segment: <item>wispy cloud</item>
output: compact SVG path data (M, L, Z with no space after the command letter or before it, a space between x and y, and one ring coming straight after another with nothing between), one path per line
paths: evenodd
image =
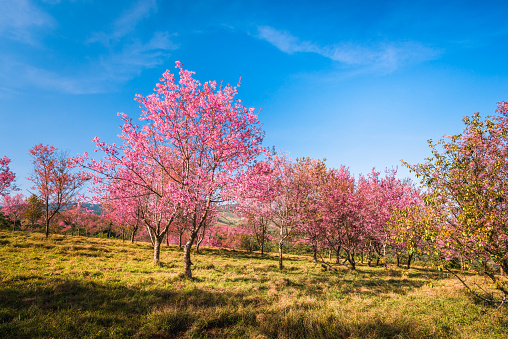
M155 32L149 41L139 39L135 27L141 22L157 12L157 0L139 0L123 12L113 21L109 32L95 32L87 43L100 43L106 46L106 52L92 59L88 64L81 67L82 73L65 75L61 72L50 72L37 68L27 68L26 75L37 83L42 88L74 94L81 94L98 93L110 91L116 86L132 79L146 69L157 67L165 62L169 56L169 52L178 48L172 39L177 35L166 32Z
M157 11L157 0L140 0L128 9L119 17L113 22L111 32L108 33L104 32L95 32L88 42L102 42L108 45L111 40L115 40L123 37L135 30L138 23L147 18L153 13Z
M163 64L165 60L170 56L169 52L178 48L171 38L177 35L164 32L156 32L150 41L143 43L139 41L134 41L133 43L124 45L121 51L102 57L98 67L102 69L105 73L109 74L108 82L121 82L129 80L135 76L140 74L143 69L153 68Z
M316 43L308 41L303 41L287 32L278 30L274 28L266 26L259 26L257 37L268 42L283 52L290 54L301 52L311 53L315 53L351 68L364 68L373 71L387 73L392 72L405 65L433 59L439 55L439 51L416 42L382 42L372 46L349 43L341 43L330 45L322 46Z
M35 34L43 28L53 28L56 24L54 18L36 6L30 0L0 0L0 36L32 45L38 45Z
M162 65L169 56L170 51L179 47L170 40L176 34L169 34L165 32L156 32L148 42L144 43L137 41L124 45L122 49L117 52L97 57L78 69L67 70L50 70L22 63L12 57L4 56L0 59L0 85L7 82L11 91L24 91L28 85L46 90L72 94L88 94L101 93L113 91L118 85L130 80L137 76L145 69L149 69ZM12 93L0 87L0 91L5 95Z
M79 65L67 68L63 64L58 67L42 67L33 63L27 63L9 54L0 55L0 89L4 96L11 94L6 88L22 92L26 90L28 85L46 90L72 94L84 94L101 93L113 91L120 85L138 76L143 70L152 68L162 65L168 58L171 51L179 47L172 41L176 35L168 32L153 32L149 40L140 39L134 27L142 21L147 18L158 9L156 0L139 1L122 13L117 19L112 22L111 31L107 33L96 33L89 42L99 42L105 46L88 46L95 56L86 59ZM39 10L27 0L7 1L8 13L20 12L15 18L15 23L6 24L5 11L0 13L0 33L9 34L19 39L27 39L34 27L54 25L54 21L50 16ZM9 85L5 88L1 87L4 83ZM45 0L55 2L55 0Z

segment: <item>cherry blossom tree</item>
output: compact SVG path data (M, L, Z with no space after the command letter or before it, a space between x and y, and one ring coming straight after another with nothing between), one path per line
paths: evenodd
M199 253L199 248L200 246L207 237L209 238L218 219L218 214L219 212L217 208L213 208L215 209L210 209L210 210L207 215L207 218L203 224L200 231L197 236L196 239L196 253Z
M131 243L134 243L135 237L142 223L142 199L138 197L134 197L129 199L126 198L119 201L112 200L109 196L101 202L102 211L101 216L113 224L122 234L122 240L124 240L126 232L130 234Z
M96 138L97 147L105 153L105 160L93 162L90 166L96 173L95 181L109 185L115 184L116 198L143 197L144 205L142 217L154 241L154 263L159 263L160 244L176 219L184 214L190 218L189 236L184 248L184 269L186 277L192 277L190 251L208 217L220 203L228 199L225 194L238 173L255 159L264 149L261 145L263 135L261 127L253 108L248 109L243 106L241 100L235 100L237 87L217 85L214 81L202 83L192 78L193 72L182 69L181 64L176 62L180 78L178 82L170 71L165 72L155 88L155 93L146 97L135 95L143 111L139 119L142 125L137 125L124 113L119 114L123 122L121 138L122 144L107 144Z
M320 229L323 219L319 209L322 190L320 189L324 184L326 178L327 170L325 163L326 159L318 160L303 157L305 158L297 158L293 168L294 173L293 186L298 188L300 199L296 205L299 218L299 228L305 239L313 248L313 258L317 262L317 252L319 245L319 239L321 234Z
M7 194L8 190L17 188L14 185L15 176L13 172L10 170L9 165L11 161L11 159L6 156L2 157L4 158L0 158L0 196L3 196Z
M93 233L93 226L96 221L96 215L93 210L89 209L81 201L77 201L73 206L69 206L58 214L58 219L64 222L64 224L70 228L73 236L75 229L78 236L82 235L80 231L83 228L85 237L87 233Z
M420 199L419 192L414 186L412 182L408 179L403 180L396 178L397 170L386 170L385 178L380 176L381 173L374 170L363 180L365 193L369 195L369 203L366 207L370 218L368 240L370 249L377 253L378 259L383 258L386 267L388 263L386 256L386 248L390 247L397 252L403 249L399 245L393 238L393 230L390 226L390 222L398 210L402 210L417 203ZM409 266L414 254L411 250L408 254L408 266Z
M236 211L242 218L240 225L246 232L255 236L261 250L262 255L264 252L264 246L267 236L268 228L274 217L272 208L276 192L273 182L273 175L275 175L275 170L268 160L256 163L243 173L234 187L236 206Z
M266 213L271 216L271 221L278 230L279 236L278 242L279 264L279 269L283 270L283 247L286 242L298 233L301 224L298 213L299 205L304 195L302 188L303 183L294 180L295 177L293 165L285 155L272 152L265 161L257 163L254 169L254 175L251 175L247 185L252 195L252 200L263 203L270 210Z
M355 254L368 236L370 216L368 213L367 206L369 202L366 188L367 186L367 181L361 179L358 184L345 166L341 166L338 170L333 168L329 170L321 188L320 212L323 219L323 223L321 229L321 239L325 242L327 247L336 251L338 255L342 248L347 254L347 260L350 264L352 269L356 269Z
M247 220L249 227L264 238L269 222L278 230L279 269L283 270L283 247L288 240L297 235L312 230L310 224L317 222L318 217L316 210L317 192L319 173L324 171L324 161L318 161L307 158L298 159L294 165L285 155L273 151L262 161L258 162L240 177L240 181L236 186L236 198L239 204L239 211Z
M1 202L1 206L0 211L6 215L8 219L12 222L13 231L15 230L15 226L16 222L20 220L27 207L26 201L24 199L22 194L11 195L7 194L2 196Z
M60 152L53 146L38 144L28 150L32 157L32 163L34 166L33 173L28 179L32 181L34 186L32 187L38 194L43 203L44 211L45 234L48 238L50 229L50 222L61 210L73 204L79 191L89 179L87 175L81 171L73 172L73 168L79 160L75 158L68 158L65 153Z
M264 254L265 241L267 240L268 232L268 228L271 222L270 211L266 209L259 203L252 203L248 205L239 206L239 211L238 211L242 218L242 222L240 226L246 229L248 233L252 233L253 234L260 249L261 254Z
M178 238L178 244L180 250L182 247L182 242L184 238L184 236L186 232L189 227L189 221L186 215L182 215L174 222L170 231L172 235L176 235Z

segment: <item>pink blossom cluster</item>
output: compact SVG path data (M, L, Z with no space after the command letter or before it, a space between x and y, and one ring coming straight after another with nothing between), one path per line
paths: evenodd
M13 185L15 178L15 177L14 173L10 170L9 165L11 161L11 159L5 156L2 158L0 158L0 196L4 196L9 191L7 190L15 188Z

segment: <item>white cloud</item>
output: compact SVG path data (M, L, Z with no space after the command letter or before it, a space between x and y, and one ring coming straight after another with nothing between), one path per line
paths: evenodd
M374 46L370 46L348 43L344 43L322 46L310 41L302 41L298 38L285 31L281 31L267 26L260 26L258 29L258 38L268 42L283 52L293 54L298 52L315 53L346 66L353 68L363 68L379 72L392 72L405 65L433 59L440 53L436 50L425 46L419 43L413 42L402 42L380 43Z
M27 44L36 45L38 44L37 40L34 36L37 30L44 28L53 28L56 24L55 20L47 13L40 9L28 0L0 0L0 36L3 36L9 39L16 40Z
M148 18L152 13L157 11L157 0L145 0L147 1L140 0L127 10L118 18L112 23L112 30L110 33L100 32L94 34L89 40L89 42L101 42L107 44L112 40L116 40L125 36L129 33L135 30L136 25L144 19Z
M22 63L11 56L0 56L0 94L7 95L17 92L29 90L28 86L40 88L51 91L73 94L88 94L109 92L115 89L118 85L130 80L137 76L145 69L153 68L162 65L167 59L171 50L179 47L170 40L176 34L170 34L166 32L156 32L148 42L144 43L137 41L124 45L119 51L106 55L99 56L88 63L70 71L62 70L50 70ZM8 84L10 92L2 88L2 84Z
M48 90L54 90L60 92L74 94L86 94L102 92L101 87L103 86L100 82L98 77L90 76L67 76L51 71L27 65L20 65L24 72L20 75L25 79L24 83L29 83L34 86Z
M170 51L179 48L172 40L175 35L167 32L154 32L149 40L142 40L136 37L135 30L136 25L157 10L157 4L156 0L139 1L121 14L112 24L112 29L110 33L100 33L95 35L95 41L100 42L106 45L102 53L71 69L62 68L49 68L38 66L21 61L13 55L5 54L0 56L0 86L8 83L11 89L22 92L28 90L30 86L41 88L46 90L74 94L81 94L102 93L114 90L118 85L130 80L137 76L145 69L153 68L161 65L168 59ZM0 13L0 34L8 34L12 38L27 40L35 28L54 25L53 19L26 0L16 0L12 1L0 0L0 4L6 6L6 11ZM0 91L4 96L14 93L0 87ZM12 22L8 23L11 15L15 12ZM45 0L54 3L57 0Z
M162 64L169 56L169 51L179 48L170 38L176 34L170 34L167 32L156 32L153 36L151 40L146 43L142 43L138 41L125 45L120 52L111 54L102 58L99 67L109 75L110 81L117 82L126 81L131 79L136 75L140 74L143 69L156 67Z
M287 32L277 30L271 27L263 26L258 27L259 34L258 36L259 38L267 41L285 53L292 54L296 52L310 52L319 53L319 47L309 42L305 41L301 41L296 37Z

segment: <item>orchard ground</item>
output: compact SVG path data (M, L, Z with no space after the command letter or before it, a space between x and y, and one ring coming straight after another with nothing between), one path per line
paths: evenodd
M322 338L508 338L508 306L497 309L474 299L456 279L433 268L418 265L408 270L392 266L388 268L359 265L357 271L349 271L344 267L336 271L326 271L309 256L285 255L285 270L278 271L276 254L261 254L215 248L203 248L199 254L193 253L194 280L183 278L182 251L176 246L164 247L161 253L162 267L152 265L152 245L144 243L132 244L119 240L52 235L47 239L40 233L0 231L0 338L51 337L55 338L106 337L176 338L183 337Z

